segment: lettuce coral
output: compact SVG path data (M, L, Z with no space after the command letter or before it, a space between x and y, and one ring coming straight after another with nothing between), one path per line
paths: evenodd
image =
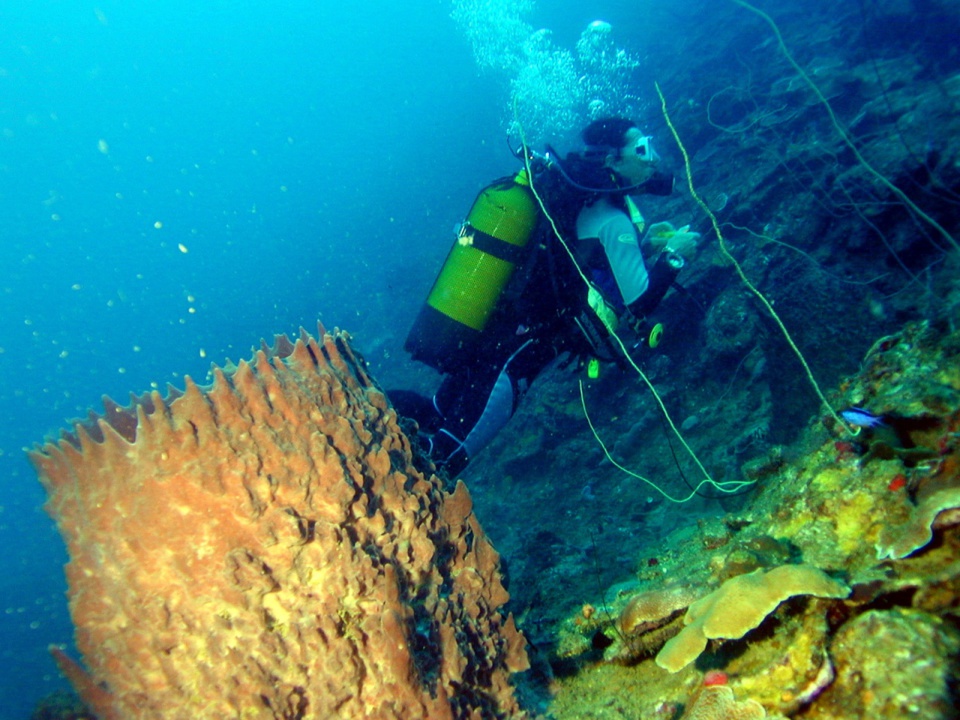
M901 559L926 546L933 539L933 530L939 523L948 524L957 524L960 520L952 515L948 522L944 520L943 515L960 509L960 487L949 487L937 491L928 496L913 509L907 523L901 526L890 528L885 528L877 545L877 558Z
M703 688L691 706L683 716L681 720L759 720L768 717L763 707L752 699L741 702L736 700L732 689L726 685L716 685Z
M756 627L783 601L796 595L811 595L830 598L846 598L851 589L812 565L782 565L768 571L760 570L730 579L713 592L694 603L690 606L685 617L686 626L678 635L667 642L656 657L657 665L671 672L677 672L698 657L704 651L708 639L738 639Z

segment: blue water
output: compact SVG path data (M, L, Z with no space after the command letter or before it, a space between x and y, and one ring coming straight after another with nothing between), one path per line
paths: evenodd
M446 3L367 2L362 12L342 3L296 1L278 4L156 2L146 7L107 0L97 3L4 3L0 8L0 189L3 211L0 221L0 414L0 544L3 548L0 587L0 717L25 718L38 698L62 686L45 646L70 641L72 631L66 608L62 543L41 507L44 495L22 450L98 403L102 393L121 399L167 381L182 385L182 373L205 379L211 360L245 357L260 338L322 322L351 329L362 343L376 337L397 353L413 311L395 297L421 296L444 252L451 228L480 183L499 172L505 156L493 86L477 74L464 40L455 30Z
M73 2L8 0L0 5L0 479L0 669L0 718L27 718L38 698L65 686L45 648L51 643L69 643L72 636L62 571L66 556L58 534L42 509L43 493L23 451L109 396L118 399L191 376L203 382L212 362L245 358L261 339L322 323L350 330L384 385L428 386L431 377L411 366L401 349L405 334L448 249L453 229L482 185L516 168L504 141L509 91L505 77L480 71L464 29L453 20L450 0L369 0L363 4L317 0L290 0L272 5L237 1ZM643 61L642 74L671 59L658 51L697 52L682 43L685 26L711 20L698 0L656 6L618 0L586 4L573 0L542 0L528 14L532 27L551 27L556 46L571 48L587 23L600 17L617 27L619 43ZM723 2L718 18L728 18L731 6Z

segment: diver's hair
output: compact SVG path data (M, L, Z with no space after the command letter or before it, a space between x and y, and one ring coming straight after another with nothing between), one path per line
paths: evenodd
M585 158L580 153L574 152L568 154L559 165L562 169L567 193L569 197L568 201L581 205L591 205L602 197L606 197L615 205L619 204L618 200L624 193L619 189L625 184L622 177L604 164L591 158Z
M618 117L610 117L596 120L585 127L581 133L581 138L586 146L585 157L597 157L602 163L611 152L618 160L626 140L626 134L637 126L633 121Z
M618 191L626 184L623 178L606 165L606 160L611 154L618 158L626 141L626 134L638 125L628 119L616 117L597 119L584 128L580 135L586 147L583 152L572 152L567 154L561 165L563 171L570 184L579 187L579 192L575 192L581 206L593 204L601 197L606 197L616 206L622 206L623 193Z

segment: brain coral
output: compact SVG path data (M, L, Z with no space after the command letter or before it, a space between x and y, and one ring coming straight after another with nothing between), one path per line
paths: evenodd
M817 568L807 565L783 565L768 571L762 569L727 580L715 591L690 605L685 618L686 627L676 636L666 643L656 658L656 664L671 672L677 672L695 659L703 652L708 639L733 639L740 638L757 626L783 601L793 596L803 594L832 598L846 597L851 590L845 585L833 579Z
M500 579L499 558L476 520L465 485L446 495L437 479L413 468L409 441L399 429L397 417L340 334L322 332L319 341L303 333L295 345L283 338L231 371L216 369L213 385L203 390L188 379L184 393L144 395L125 409L105 400L107 413L30 453L49 496L48 507L67 543L70 608L85 669L54 648L61 666L101 718L177 719L448 718L521 716L508 677L527 666L523 637L498 609L509 599Z
M683 715L681 720L761 720L767 717L765 710L760 704L752 700L740 702L736 700L732 689L725 685L703 687L690 706Z
M683 611L703 593L684 586L641 592L634 596L623 609L618 620L619 631L617 635L618 639L604 654L605 659L623 662L630 662L652 654L661 647L665 641L680 631Z

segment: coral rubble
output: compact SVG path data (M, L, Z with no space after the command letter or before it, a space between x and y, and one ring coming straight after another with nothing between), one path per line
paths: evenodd
M85 670L58 647L52 651L82 696L101 718L446 718L523 716L508 678L527 664L524 639L500 609L509 597L500 580L499 558L473 514L471 499L463 483L447 495L436 476L426 476L413 466L411 447L387 402L350 349L345 334L321 332L319 341L304 333L295 345L283 337L231 371L216 370L212 387L202 389L188 379L185 392L137 397L128 409L106 401L107 415L76 426L75 431L30 452L49 497L47 507L67 542L70 609Z

